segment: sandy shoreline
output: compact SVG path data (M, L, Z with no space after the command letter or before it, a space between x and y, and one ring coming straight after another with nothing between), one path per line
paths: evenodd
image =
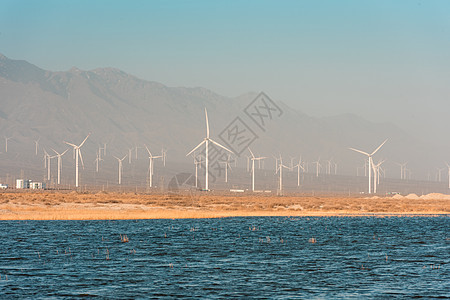
M450 215L450 202L447 198L438 196L412 199L384 198L288 196L284 197L248 195L207 195L203 194L193 195L163 195L104 193L89 194L72 192L68 193L52 192L30 193L7 193L0 193L0 220L92 220L147 219L210 218L258 216L375 216L383 217L388 216L418 216Z

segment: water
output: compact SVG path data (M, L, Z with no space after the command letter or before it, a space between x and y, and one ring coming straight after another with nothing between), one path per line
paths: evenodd
M122 299L127 298L232 298L275 298L280 299L305 298L428 297L450 297L450 278L449 274L450 250L449 217L405 217L377 218L371 217L341 218L337 217L303 218L266 217L186 220L63 221L0 221L0 298L71 298L79 296ZM120 234L127 234L129 242L121 243ZM315 237L316 243L308 242Z

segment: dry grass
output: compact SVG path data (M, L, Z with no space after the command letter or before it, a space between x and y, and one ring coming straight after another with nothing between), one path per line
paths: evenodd
M74 192L69 193L46 192L42 193L0 193L0 220L82 220L105 219L160 219L183 218L210 218L240 216L338 216L345 215L352 216L375 215L383 216L392 215L429 215L450 214L450 200L436 197L438 199L409 199L379 198L375 199L335 197L300 197L288 196L284 197L253 195L225 195L221 196L208 194L186 195L147 195L111 193L81 194Z

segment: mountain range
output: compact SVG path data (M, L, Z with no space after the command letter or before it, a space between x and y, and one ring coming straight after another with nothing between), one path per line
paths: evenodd
M212 138L222 144L226 143L226 136L237 122L253 134L249 145L256 154L269 157L283 155L285 160L301 156L303 160L311 162L319 159L323 162L330 159L339 164L339 174L356 175L356 168L364 165L364 156L347 149L353 147L370 153L385 140L390 139L375 157L375 161L386 158L387 175L397 179L400 175L400 167L395 164L407 162L413 177L420 179L435 177L436 168L444 168L446 149L440 149L422 142L393 123L373 123L353 114L344 114L321 118L314 117L258 92L252 92L233 98L222 96L205 88L169 87L157 82L143 80L115 68L102 68L86 71L74 67L68 71L52 71L44 70L26 61L10 59L0 54L0 171L0 178L7 173L19 176L18 172L42 172L42 149L62 151L67 148L63 141L79 144L90 132L91 135L82 149L86 167L92 169L97 149L107 143L107 155L122 157L137 145L143 165L147 156L143 147L147 145L154 153L159 154L162 147L168 149L168 161L191 164L192 159L184 156L203 139L206 133L204 109L207 108ZM261 94L276 107L271 118L265 117L264 127L258 126L258 116L252 115L251 111L260 100ZM240 149L239 166L244 166L248 150ZM39 155L35 154L35 140L39 143ZM7 154L5 150L6 138L9 138ZM72 164L71 159L65 159L67 167Z

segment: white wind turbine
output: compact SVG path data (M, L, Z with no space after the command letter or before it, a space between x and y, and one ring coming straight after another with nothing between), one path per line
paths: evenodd
M76 145L71 143L65 142L66 144L72 146L75 152L76 156L76 170L75 177L76 175L75 182L75 186L78 187L79 187L79 171L78 169L79 163L78 161L80 157L81 161L83 169L84 169L84 165L81 152L81 149L80 149L86 141L90 135L90 132L79 146Z
M316 177L319 177L319 171L321 167L320 160L320 156L317 161L311 162L314 164L316 164Z
M57 162L58 170L58 174L57 183L59 186L60 182L60 177L62 165L62 163L61 159L64 154L69 150L67 149L63 152L62 153L58 153L56 150L52 149L56 154L58 158Z
M37 157L39 145L40 137L38 139L34 141L35 143L35 154Z
M98 174L99 170L99 163L102 159L101 158L101 153L100 149L99 149L96 154L96 160L95 158L94 162L96 165L96 171Z
M203 141L187 154L186 156L188 156L204 144L205 144L205 150L206 148L205 155L205 190L209 192L208 178L209 180L209 156L208 158L209 150L209 142L210 142L223 149L231 153L233 153L232 151L221 145L210 138L209 126L206 107L205 109L206 127L206 136Z
M290 169L290 168L286 166L282 163L282 160L281 155L280 157L276 172L277 174L279 171L279 194L280 196L283 195L282 175L282 172L283 168ZM277 161L278 163L278 160Z
M443 168L436 168L437 170L437 178L438 182L441 182L441 172L445 169Z
M9 152L8 151L8 140L12 138L13 137L5 137L7 136L4 137L5 141L5 153Z
M123 168L123 160L129 155L126 155L121 159L115 156L113 157L116 158L118 161L118 184L121 185L122 174Z
M136 143L134 150L135 148L135 160L139 159L138 158L138 149L143 147L139 147Z
M450 166L447 162L446 164L448 168L448 187L450 190Z
M153 160L158 158L162 158L162 156L153 156L150 151L148 147L145 144L145 147L149 155L149 187L151 188L153 185L152 181L153 177L153 171L154 167Z
M300 167L303 171L304 173L305 169L302 165L301 156L299 157L299 161L297 165L296 165L292 167L297 167L298 171L297 169L298 176L298 180L297 181L299 187L300 185Z
M51 175L51 159L55 157L57 156L55 156L51 157L46 151L44 148L43 152L44 150L44 156L46 161L47 173L47 180L50 181Z
M161 154L163 162L163 165L165 168L166 164L166 159L167 153L167 149L164 149L164 146L161 151L162 154Z
M401 178L401 180L406 179L406 165L409 163L407 162L403 163L395 163L400 166L401 176L400 180Z
M198 188L198 169L200 164L200 168L201 167L201 163L205 162L200 159L202 158L198 159L194 152L193 159L194 157L195 171L195 187Z
M128 163L131 164L131 162L132 152L133 148L129 148L128 151L128 156L129 160L128 158Z
M231 155L229 154L226 161L222 161L218 163L226 164L225 165L225 181L227 184L228 180L228 168L232 169L230 164L231 160Z
M369 192L367 193L371 194L372 192L372 171L371 169L373 164L372 161L372 156L387 142L387 138L383 143L370 154L360 150L352 148L349 148L349 149L357 152L368 156L369 162Z
M377 193L377 186L379 183L380 173L380 169L381 165L384 163L384 160L381 161L376 164L375 164L372 159L372 165L374 173L374 193Z
M251 155L250 160L251 158L252 164L252 190L254 193L255 189L255 160L260 161L266 158L267 157L255 157L253 153L248 146L248 149Z

